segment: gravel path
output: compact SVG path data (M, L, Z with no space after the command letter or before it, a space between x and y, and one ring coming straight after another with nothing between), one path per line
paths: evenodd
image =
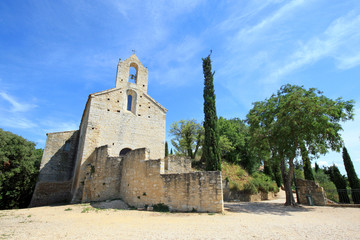
M0 211L0 239L360 239L360 208L309 207L305 206L295 208L283 206L284 198L276 200L251 203L238 202L225 204L225 214L189 213L160 213L154 212L108 209L96 209L89 205L73 205L46 207L16 210L6 210Z

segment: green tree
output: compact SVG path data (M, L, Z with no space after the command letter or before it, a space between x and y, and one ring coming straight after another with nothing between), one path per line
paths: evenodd
M248 126L241 120L239 118L227 119L220 117L218 120L218 125L220 138L219 145L222 160L226 160L228 162L239 164L250 174L254 172L260 166L261 160L260 158L256 158L249 150L249 142L250 138Z
M251 146L253 150L258 152L271 151L271 159L279 159L281 168L282 177L286 193L286 200L285 205L296 205L291 189L294 171L294 159L300 155L301 146L303 145L308 149L308 153L316 157L320 154L324 154L330 150L340 151L342 144L342 139L339 133L342 129L340 122L353 118L353 101L344 101L340 98L333 100L322 95L322 93L314 88L308 90L298 86L288 84L281 87L279 91L264 101L255 102L253 107L247 116L247 120L250 125L251 141Z
M345 168L347 173L349 184L352 190L352 198L355 204L356 203L360 203L360 182L355 171L353 164L346 148L347 147L343 147L343 160Z
M315 162L315 172L318 172L319 170L319 164L318 166L317 162Z
M318 169L320 170L314 174L315 180L324 190L326 193L326 197L331 200L335 201L339 200L337 198L338 196L335 184L331 181L329 175L327 175L322 169Z
M350 203L350 200L348 196L346 188L347 188L347 183L345 177L342 175L341 174L338 168L334 163L333 165L328 168L324 168L324 172L329 176L331 181L335 184L339 197L339 202L344 203Z
M173 149L171 147L170 155L173 155Z
M37 178L42 155L42 149L35 149L35 144L21 137L10 132L4 131L0 128L0 209L20 208L27 207L30 202Z
M195 120L182 120L173 123L170 127L170 133L174 138L170 140L172 144L175 148L178 153L185 155L191 158L191 159L195 159L196 155L197 155L198 151L202 144L204 132L203 127Z
M311 164L307 149L306 148L303 144L301 147L300 145L301 154L303 162L303 164L304 176L306 180L315 180L311 166Z
M219 137L218 130L216 109L215 102L215 92L213 82L213 76L214 74L211 69L211 64L210 53L207 57L202 59L203 63L204 85L204 91L203 95L204 99L204 116L205 114L204 127L205 131L202 160L203 158L206 162L206 170L211 171L221 171L221 163L219 147Z
M166 158L169 154L168 146L168 142L166 140L165 145L165 156Z

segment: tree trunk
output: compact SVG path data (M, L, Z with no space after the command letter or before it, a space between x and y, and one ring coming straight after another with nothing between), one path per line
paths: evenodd
M287 173L285 165L285 159L282 159L281 162L281 170L283 179L284 187L286 195L286 199L285 206L296 206L296 203L294 198L293 195L291 185L292 187L292 177L294 173L294 168L293 159L289 159L289 170Z

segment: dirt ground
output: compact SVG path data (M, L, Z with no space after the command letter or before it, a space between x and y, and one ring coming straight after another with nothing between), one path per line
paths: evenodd
M284 200L282 196L277 200L249 203L242 202L226 203L224 214L193 213L163 213L143 211L109 209L99 209L87 204L83 204L34 208L17 210L0 210L0 239L360 239L360 208L311 207L305 206L295 208L283 206Z

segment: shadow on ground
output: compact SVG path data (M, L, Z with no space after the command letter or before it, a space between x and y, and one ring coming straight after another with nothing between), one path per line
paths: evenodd
M117 209L128 210L130 209L128 205L124 202L121 200L117 199L115 200L110 200L99 202L91 202L90 205L95 208L106 209Z
M232 212L244 213L263 214L270 214L277 215L290 216L292 212L305 212L312 211L313 208L309 207L295 206L297 207L286 206L285 207L283 203L263 202L226 202L225 201L224 206L225 211Z

